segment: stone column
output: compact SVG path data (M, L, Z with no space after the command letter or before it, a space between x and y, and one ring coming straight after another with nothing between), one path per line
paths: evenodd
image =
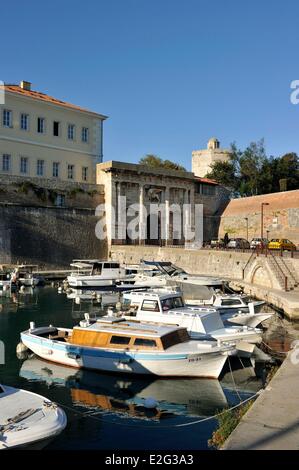
M116 224L115 218L116 198L116 186L114 181L112 175L111 176L110 185L107 185L106 189L105 200L105 211L107 236L107 240L108 246L112 244L116 236L115 232Z
M146 216L144 208L144 185L140 183L139 190L139 245L143 245L145 244L146 232L146 220L145 218Z
M169 210L170 204L170 188L167 186L164 191L164 195L165 213L165 239L164 241L166 246L172 244L172 233L170 233L170 214Z
M118 243L121 244L125 243L126 237L126 205L122 199L123 193L123 186L127 183L119 182L117 188L117 228L118 230L117 235L118 239Z
M184 206L185 204L183 217L184 229L184 233L185 244L189 242L185 238L187 237L185 237L190 229L190 210L189 191L188 189L184 189Z

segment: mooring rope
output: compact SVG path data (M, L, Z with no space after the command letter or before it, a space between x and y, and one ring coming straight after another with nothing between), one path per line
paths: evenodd
M238 397L240 402L241 402L241 397L237 389L237 388L233 374L232 368L231 365L230 358L228 355L228 362L231 376L232 380L235 390L236 393ZM239 358L240 360L240 357ZM241 363L242 365L242 362Z
M166 429L183 427L190 426L215 419L223 414L231 411L241 406L247 402L254 399L259 396L262 390L260 390L253 395L234 406L230 408L224 410L214 415L197 420L196 421L179 424L169 425L160 425L159 429L163 428ZM115 422L103 419L104 418L89 414L92 412L88 412L84 413L70 406L60 403L54 402L59 406L79 415L84 418L91 418L98 421L107 423L108 424L112 424L124 426L137 428L152 429L157 429L157 426L145 426L131 423Z

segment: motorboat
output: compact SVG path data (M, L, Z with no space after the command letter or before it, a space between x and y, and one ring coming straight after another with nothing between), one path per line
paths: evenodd
M188 303L184 301L182 292L180 288L173 288L169 287L153 288L136 291L128 291L123 294L123 300L125 308L138 308L145 296L151 293L157 293L163 295L171 294L171 291L176 294L180 293L181 300L184 307L189 307L194 309L198 308L203 312L205 308L216 310L221 316L222 320L226 326L234 324L235 325L240 325L255 328L274 315L273 311L260 312L261 303L263 306L265 302L250 302L248 296L236 295L232 294L228 295L218 293L208 302L201 300L189 300ZM234 302L234 308L229 308L229 305L222 305L223 300L228 300L228 299ZM244 309L240 309L235 308L240 297L241 299L241 307ZM255 310L256 306L258 311Z
M118 281L131 279L135 276L127 273L125 267L121 267L120 263L107 261L95 260L73 260L71 267L76 269L67 277L67 281L70 287L78 288L92 288L99 287L101 288L115 286Z
M232 341L237 343L242 342L253 344L257 344L261 342L262 338L262 334L261 330L244 326L225 326L218 311L211 307L194 307L185 305L181 292L174 291L164 292L157 292L153 291L149 292L138 292L134 293L134 298L139 296L141 300L137 309L130 312L125 312L124 315L127 320L133 316L137 321L144 322L155 322L165 324L169 324L187 328L191 338L200 339L213 339L219 342L225 342Z
M12 283L27 287L34 287L41 283L42 279L40 275L36 274L36 270L38 269L38 265L23 264L21 265L16 266L11 275L11 279Z
M224 284L223 280L219 278L206 276L188 274L187 272L170 262L156 261L150 261L142 260L141 263L144 269L137 273L134 278L134 285L139 286L158 287L168 285L176 285L181 286L185 284L194 286L215 287L221 288Z
M213 291L211 298L207 299L185 300L186 304L196 305L201 306L211 306L216 309L222 314L231 313L245 312L249 312L249 304L252 304L256 313L259 313L265 305L265 301L252 301L249 296L245 294L225 293L217 291Z
M21 333L21 342L30 350L43 359L78 368L83 368L130 374L146 374L161 376L185 376L217 378L220 374L228 356L235 353L234 345L230 344L219 345L214 341L201 341L191 340L186 328L182 328L171 325L163 325L145 324L127 321L123 318L109 317L103 317L91 322L87 318L71 329L57 328L53 326L36 328L34 323L30 323L30 329Z
M61 433L66 426L67 420L64 411L55 404L44 397L28 391L3 385L0 385L0 450L8 449L31 448L39 449L44 447L54 438Z

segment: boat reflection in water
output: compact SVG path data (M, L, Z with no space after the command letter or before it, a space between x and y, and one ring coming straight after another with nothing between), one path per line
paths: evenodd
M19 290L0 290L0 313L15 313L27 306L37 305L38 299L38 291L29 287L23 287Z
M73 405L85 407L104 414L113 412L129 418L143 418L157 420L177 415L206 417L211 416L234 403L234 396L230 397L230 390L233 386L234 381L227 374L224 388L219 380L191 379L156 379L152 377L140 378L130 377L126 378L115 375L98 373L82 369L77 371L70 368L46 362L34 356L24 361L20 370L20 376L30 381L37 381L45 384L50 387L64 387L69 390L69 394ZM250 376L255 373L251 367L242 371L244 381L248 372Z

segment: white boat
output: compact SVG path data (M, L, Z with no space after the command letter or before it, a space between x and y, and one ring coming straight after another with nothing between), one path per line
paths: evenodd
M186 328L192 338L199 339L213 339L222 342L232 341L237 343L242 342L246 342L252 344L257 344L261 342L262 338L262 334L261 330L244 326L234 326L232 325L225 327L218 311L211 307L197 307L185 306L181 292L160 292L158 293L154 292L138 292L134 293L134 298L140 297L140 302L137 311L132 313L135 319L141 322L154 322L175 325ZM125 314L125 318L130 318L130 316Z
M54 438L61 433L66 426L67 420L64 411L55 404L48 400L44 397L31 392L3 385L0 385L0 450L8 449L29 448L41 448L45 446Z
M74 260L70 267L77 269L67 277L67 281L70 287L80 288L109 287L114 286L117 281L125 280L133 278L133 275L128 275L125 268L120 266L119 262L115 262L96 260Z
M252 301L248 295L244 294L231 294L220 292L214 291L210 299L202 299L190 300L186 299L185 301L187 305L210 306L218 310L220 314L232 313L245 312L249 312L249 304L252 304L256 313L259 313L265 305L265 301Z
M154 261L148 261L142 260L143 270L136 274L134 278L134 286L140 286L157 287L169 285L176 285L180 286L185 284L193 286L214 287L222 287L224 283L222 279L214 277L195 275L189 274L180 268L170 262Z
M191 340L185 328L180 328L168 325L138 324L120 318L110 317L96 320L93 324L87 320L72 329L49 327L35 328L35 324L31 324L31 328L21 334L21 341L29 349L43 359L78 368L83 368L130 374L150 374L160 376L185 376L218 378L226 361L228 355L235 354L235 349L233 345L219 345L214 341L201 341Z
M259 312L259 307L265 303L263 302L250 302L247 304L243 297L241 301L241 310L234 308L224 308L221 300L230 298L233 299L234 305L237 306L238 295L233 295L217 294L217 298L216 305L214 305L213 301L207 302L203 300L195 301L197 300L191 300L187 303L182 299L183 306L187 307L204 309L209 308L217 311L221 314L221 318L225 325L240 325L255 328L266 320L273 316L275 312ZM180 293L182 298L182 292L179 288L162 287L158 289L152 288L147 290L133 291L129 291L123 294L124 304L128 307L138 308L140 304L143 300L145 295L152 293L169 294L173 290L174 293ZM254 310L257 305L258 311ZM246 296L248 300L250 299Z
M18 265L13 271L11 277L11 279L12 283L19 284L26 287L34 287L38 285L41 281L41 277L35 274L34 275L34 271L38 269L38 265L23 264L22 265Z
M241 311L237 313L231 314L233 313L225 313L221 315L224 321L238 325L248 326L254 328L255 328L276 314L274 311L268 312L261 312L259 313L255 312L253 304L249 302L248 306L249 308L249 312L243 312Z

